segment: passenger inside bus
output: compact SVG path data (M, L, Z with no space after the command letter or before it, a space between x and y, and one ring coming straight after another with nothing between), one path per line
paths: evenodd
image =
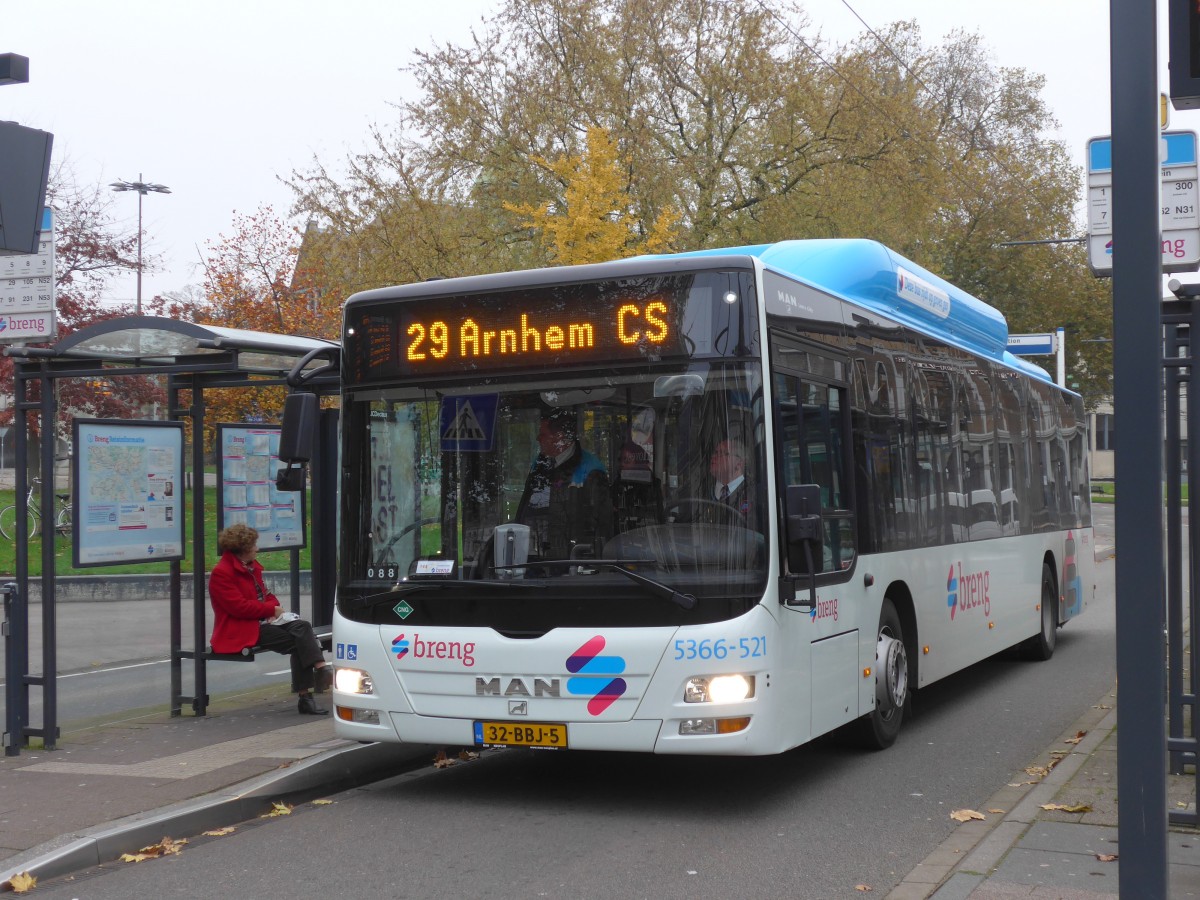
M643 446L629 440L623 446L620 453L620 464L617 476L613 483L612 494L613 507L616 515L616 531L623 531L652 524L660 524L663 520L662 496L661 483L653 471L649 454Z
M517 511L516 522L530 526L530 552L546 559L557 559L595 556L611 531L611 507L607 472L598 457L581 447L575 410L555 410L542 416L538 436L539 451L532 465Z

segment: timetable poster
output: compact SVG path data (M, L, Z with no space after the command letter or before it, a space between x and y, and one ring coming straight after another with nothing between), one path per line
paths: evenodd
M237 523L245 524L259 531L259 552L305 547L303 491L287 492L276 490L275 476L280 464L278 457L280 427L248 424L221 424L217 426L220 458L217 474L218 499L218 530Z
M183 462L183 423L75 419L72 442L77 456L72 485L75 505L73 559L75 568L184 558L182 482Z

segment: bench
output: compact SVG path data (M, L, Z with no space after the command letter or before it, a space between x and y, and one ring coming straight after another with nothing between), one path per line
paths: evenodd
M200 656L206 660L221 661L253 661L257 653L274 651L265 651L259 646L244 647L239 653L216 653L209 646ZM332 646L332 633L331 629L326 628L321 630L314 629L314 633L321 645L323 650L330 650ZM180 654L182 658L193 658L194 654L190 651L185 651Z

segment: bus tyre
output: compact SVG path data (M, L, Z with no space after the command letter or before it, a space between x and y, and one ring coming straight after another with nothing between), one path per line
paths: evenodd
M1052 657L1056 648L1058 621L1058 613L1057 588L1052 570L1049 565L1044 563L1042 569L1040 613L1040 626L1039 633L1025 642L1023 649L1025 658L1036 661L1046 661Z
M891 598L885 598L881 610L876 646L875 675L875 708L857 722L859 742L867 749L878 750L886 749L894 743L900 731L906 706L909 698L909 669L901 621Z

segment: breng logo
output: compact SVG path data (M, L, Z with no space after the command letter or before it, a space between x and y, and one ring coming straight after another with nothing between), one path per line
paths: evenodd
M587 641L567 658L566 669L577 677L567 679L567 691L578 696L591 696L586 707L590 715L598 716L626 692L627 684L623 678L610 676L623 674L626 661L620 656L600 655L606 644L604 636L595 636Z
M984 616L990 616L990 570L964 574L960 562L950 566L947 582L947 604L950 611L950 617L952 621L957 611L981 608Z
M421 639L418 633L413 634L410 641L404 633L400 633L392 642L392 648L397 660L401 660L411 652L413 659L445 660L456 661L467 667L473 667L475 662L474 654L476 646L475 642L433 640Z
M838 598L830 599L818 599L816 604L812 608L810 612L810 619L815 622L818 619L822 619L831 618L834 622L838 621Z

